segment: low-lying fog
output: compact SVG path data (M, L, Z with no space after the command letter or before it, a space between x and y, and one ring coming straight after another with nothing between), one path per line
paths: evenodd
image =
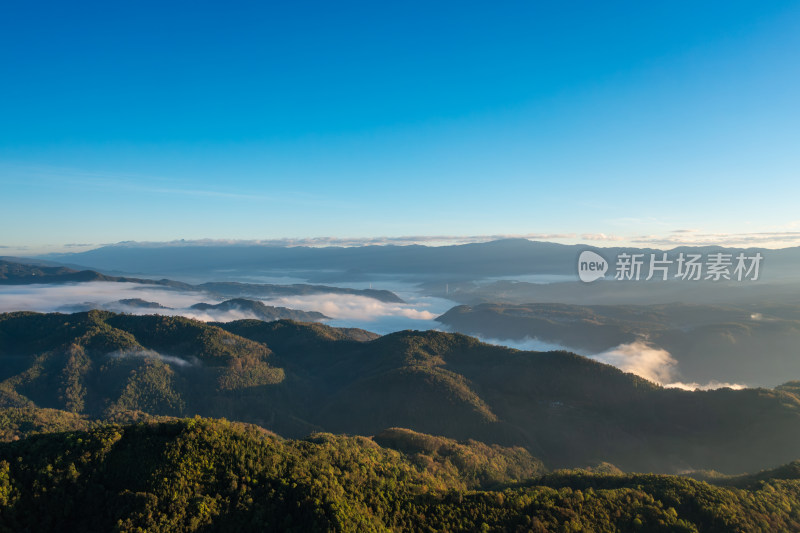
M183 291L133 283L100 282L73 284L52 284L9 286L0 286L0 312L25 310L43 312L72 312L96 308L136 314L149 314L178 315L205 321L228 321L257 317L251 312L236 310L196 310L189 307L200 302L217 303L228 299L200 291ZM439 298L418 296L407 288L396 293L407 303L390 303L359 295L325 294L300 295L268 299L249 297L261 301L266 305L284 307L306 311L318 311L331 318L325 323L341 327L359 327L382 334L405 329L431 329L439 325L433 319L448 310L455 303ZM169 309L157 309L126 305L119 300L138 299L157 303Z
M714 380L705 383L679 381L678 363L667 350L652 345L643 340L621 345L603 352L592 354L581 350L542 341L538 339L529 337L519 341L507 339L496 339L477 337L484 342L523 350L538 351L548 351L563 350L573 352L613 366L669 388L678 388L686 390L708 390L722 388L742 389L748 386L744 384L722 382Z
M205 321L229 321L257 317L245 310L196 310L189 307L200 302L217 303L227 299L200 291L185 291L133 283L101 282L56 285L52 284L11 286L0 286L0 312L26 310L42 312L72 312L98 308L141 315L148 314L178 315ZM395 280L381 280L381 284L370 282L328 283L332 286L362 289L371 288L392 290L406 303L388 303L360 295L326 294L299 295L268 299L251 297L267 305L307 311L317 311L331 318L324 323L338 327L356 327L382 334L408 329L424 330L431 329L448 330L434 319L454 306L456 302L443 298L425 296L415 285ZM617 367L668 387L709 389L722 387L741 388L745 385L712 381L706 383L685 383L681 381L676 361L668 351L642 341L623 345L601 353L582 353L578 350L529 338L522 341L482 338L484 342L533 351L568 350ZM247 282L300 283L305 279L285 276L252 276ZM126 305L119 300L138 299L157 303L165 307L158 309Z

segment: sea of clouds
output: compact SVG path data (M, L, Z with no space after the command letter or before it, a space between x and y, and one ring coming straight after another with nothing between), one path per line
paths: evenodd
M148 314L177 315L204 321L226 322L240 319L257 318L254 314L244 310L205 310L189 309L193 305L200 302L217 303L224 299L199 291L182 291L150 285L112 282L90 282L75 284L47 284L12 286L0 286L0 312L22 311L55 312L67 313L94 308L141 315ZM431 329L437 325L434 319L452 306L452 302L434 298L420 298L416 301L405 303L382 302L373 298L357 295L320 293L311 295L294 296L271 299L261 299L266 305L279 306L306 311L318 311L331 318L329 325L345 327L359 327L383 334L400 329ZM117 301L136 298L150 302L156 302L170 309L154 309L123 305Z
M80 284L0 286L0 312L27 310L41 312L70 312L91 308L98 308L141 315L148 314L177 315L204 321L226 322L239 319L258 318L249 312L235 309L226 311L189 309L191 305L201 302L215 303L222 300L198 291L183 291L143 284L108 282L90 282ZM263 300L266 305L280 306L307 311L318 311L332 319L325 322L335 327L356 327L382 334L403 330L447 329L434 319L453 306L454 302L445 299L420 296L407 288L397 293L408 303L390 303L359 295L333 294L319 294L285 297ZM741 384L712 381L705 383L681 382L677 361L668 351L640 340L593 354L532 338L517 340L480 338L485 342L530 351L568 350L616 367L667 387L691 390L706 390L726 387L738 389L747 387ZM171 309L154 309L125 306L116 301L134 298L155 302Z

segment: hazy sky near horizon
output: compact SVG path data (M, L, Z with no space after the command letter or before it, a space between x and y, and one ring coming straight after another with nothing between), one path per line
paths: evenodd
M203 238L254 239L428 235L562 235L551 240L607 242L705 242L800 245L800 216L795 205L800 194L800 2L262 2L30 2L3 3L0 13L0 241L6 252L57 251L65 245Z

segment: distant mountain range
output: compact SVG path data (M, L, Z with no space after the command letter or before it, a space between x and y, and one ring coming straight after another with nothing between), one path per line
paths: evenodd
M403 303L402 299L390 291L373 289L355 289L320 285L300 284L284 285L249 283L211 282L195 285L167 279L157 280L107 275L91 270L80 271L62 266L45 266L0 260L0 285L54 284L98 281L109 282L121 282L151 285L186 291L201 291L215 295L233 297L249 296L262 297L279 297L316 294L341 294L361 296L389 303Z
M546 274L575 276L577 269L577 258L581 251L593 248L611 262L620 252L643 253L647 263L650 254L664 251L648 248L625 248L619 247L599 248L582 245L567 245L523 239L505 239L490 242L444 246L396 245L351 247L287 247L241 244L148 244L124 243L71 254L53 254L43 258L67 263L78 264L105 271L148 273L183 273L234 270L241 272L278 271L306 272L307 278L318 280L357 281L376 274L403 276L416 280L431 279L448 280L454 282L489 277ZM798 278L797 266L800 262L800 247L777 250L749 248L748 253L761 252L764 256L764 275L772 279ZM709 247L676 247L670 252L675 256L680 252L705 254L715 252L736 253L745 249Z
M170 280L155 280L107 275L91 270L77 270L63 266L47 266L29 263L12 262L7 260L0 260L0 285L13 285L88 282L96 281L115 282L122 282L164 286L181 289L193 289L191 285Z
M522 446L549 467L586 465L609 461L626 470L672 472L705 468L732 473L756 470L794 460L800 447L800 386L795 381L774 389L721 390L696 392L666 389L607 365L566 352L524 352L488 345L459 334L405 331L379 337L368 332L287 321L266 322L253 320L208 324L179 317L122 315L101 311L69 315L20 312L0 315L0 407L19 409L49 408L108 419L138 410L152 415L221 417L255 423L286 437L302 437L316 430L373 436L392 426L461 440L472 439L503 446Z

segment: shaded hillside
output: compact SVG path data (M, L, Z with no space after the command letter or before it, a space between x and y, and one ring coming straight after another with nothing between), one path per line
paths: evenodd
M765 275L757 281L710 281L662 280L657 278L650 281L615 281L611 275L606 280L589 283L578 281L563 281L563 277L544 277L544 282L538 281L531 282L517 279L478 280L438 279L420 284L420 288L429 296L445 298L465 305L477 305L483 303L501 303L524 305L533 302L557 303L575 305L646 305L680 303L699 305L767 305L776 304L800 305L800 287L792 271L791 276L774 278ZM565 265L562 273L571 274L575 266L574 260ZM786 267L794 267L799 258L786 263Z
M260 301L241 298L231 299L217 304L201 303L194 304L187 308L177 308L164 306L158 303L137 298L132 298L106 303L85 302L78 304L71 304L60 306L56 311L73 313L80 312L86 312L99 309L116 312L140 314L143 310L161 314L163 310L172 311L163 313L171 316L189 314L193 311L207 311L205 318L234 317L250 316L262 321L272 321L284 319L311 322L330 319L321 313L313 311L305 311L283 307L269 306Z
M582 531L644 531L667 532L728 531L766 532L800 529L800 482L795 475L783 475L746 489L720 487L687 478L651 475L593 474L587 471L561 471L541 476L541 465L522 450L463 443L396 429L373 439L317 434L301 441L283 440L257 427L198 418L164 423L98 427L90 431L33 436L19 442L0 444L0 528L8 530L89 531L253 531L276 530L309 531Z
M797 356L797 347L800 343L800 305L775 304L728 306L675 304L659 305L596 305L590 306L549 303L532 303L523 305L488 303L471 306L456 306L436 319L454 331L488 338L521 340L534 338L591 354L595 354L640 339L647 339L648 343L667 350L677 360L681 381L705 383L714 380L723 382L776 385L791 377L800 377L800 360Z
M129 424L141 422L154 422L174 420L174 417L152 415L139 411L120 411L100 419L87 415L56 409L29 407L18 408L14 407L0 408L0 442L13 442L30 436L42 434L81 430L87 430L112 423L121 424Z
M282 381L284 372L268 363L270 351L262 344L233 335L213 326L179 317L118 315L110 312L92 311L72 315L24 313L0 314L0 355L6 364L2 368L0 388L0 405L8 407L49 407L100 416L110 416L119 411L140 410L154 414L179 415L187 412L202 412L231 401L231 395L246 396L247 390Z
M232 333L258 342L267 343L282 350L291 349L293 345L306 345L311 344L319 348L331 349L335 346L332 341L369 341L377 339L381 335L357 328L342 328L313 323L303 323L287 320L282 320L272 324L266 324L259 320L248 319L221 323L209 323Z
M144 300L139 298L131 298L127 299L122 299L112 303L115 305L119 305L129 307L144 309L169 309L171 308L162 305L157 302L153 302Z
M100 281L113 282L122 282L157 285L183 289L192 289L191 285L171 280L155 280L105 275L92 270L83 270L79 271L71 268L60 266L48 266L36 264L26 264L0 260L0 285L17 285L51 283L66 283Z
M284 319L310 322L328 319L329 318L321 313L313 311L309 312L281 307L269 306L260 301L241 298L236 298L216 304L200 303L191 306L190 309L200 310L229 311L236 311L248 314L254 315L256 319L264 321L272 321Z
M491 338L521 340L529 337L555 344L565 345L592 353L596 353L624 343L634 342L640 334L645 333L645 326L642 321L652 317L653 313L646 317L639 315L622 320L606 316L595 307L545 303L535 303L523 305L485 303L471 306L461 305L454 307L435 319L455 331ZM654 326L649 320L647 325Z
M208 282L196 286L196 288L226 297L240 297L249 296L254 297L275 298L291 296L318 294L337 294L361 296L372 298L387 303L403 303L403 300L391 291L374 289L355 289L322 285L300 284L284 285L231 282Z
M800 444L800 397L794 388L690 392L663 388L615 368L566 352L524 352L480 343L476 339L456 334L406 331L379 337L364 332L289 321L265 322L250 320L214 325L176 317L120 315L97 311L71 315L22 313L0 314L0 405L8 407L48 407L101 418L136 409L154 415L184 416L198 414L256 423L287 437L301 437L314 431L374 435L389 427L405 427L416 431L509 446L522 446L553 467L583 465L609 461L627 470L672 472L703 469L734 473L757 470L794 460Z

